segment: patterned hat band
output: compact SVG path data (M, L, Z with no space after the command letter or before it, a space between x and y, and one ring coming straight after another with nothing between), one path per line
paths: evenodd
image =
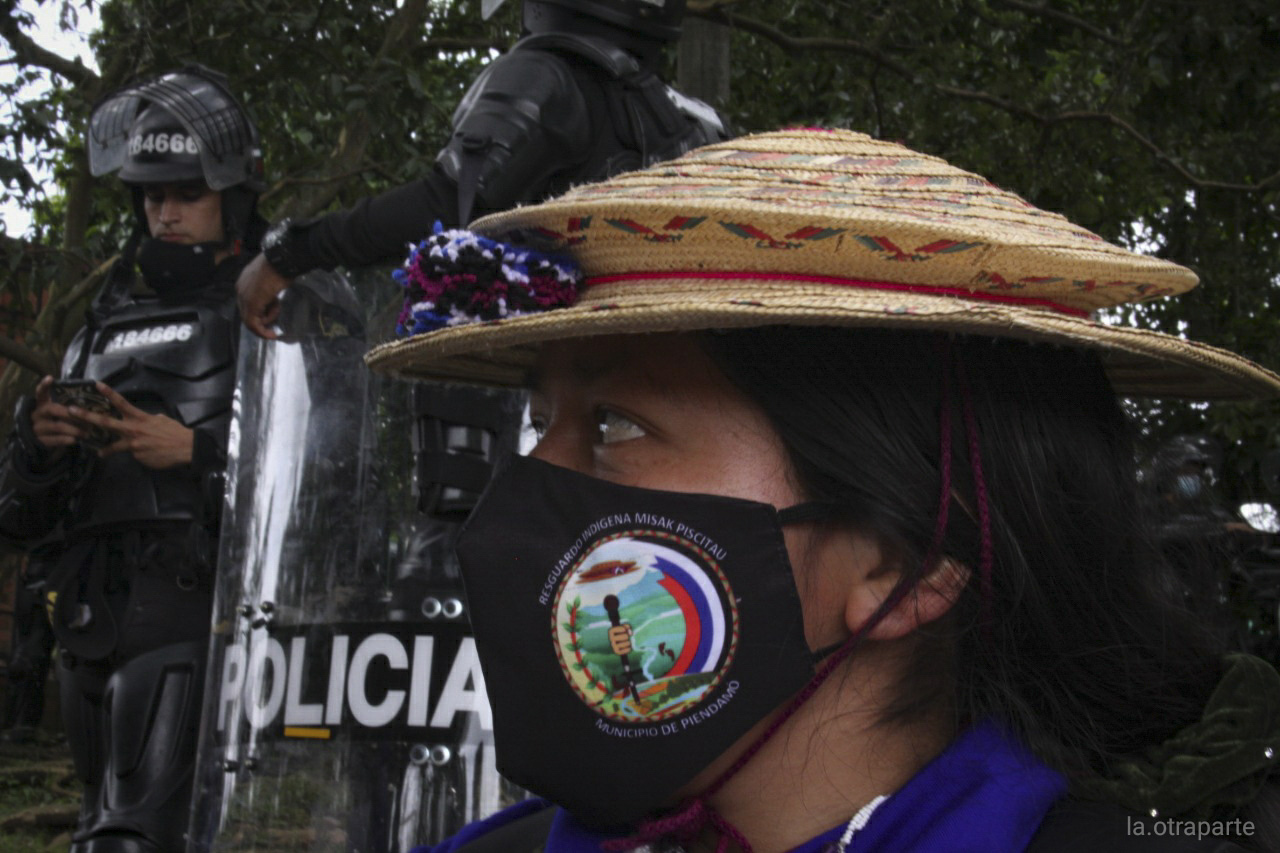
M927 329L1096 349L1120 394L1220 399L1280 396L1280 376L1235 354L1168 335L1098 322L1098 310L1182 293L1197 285L1196 275L1178 264L1128 251L938 158L848 131L802 129L749 136L697 149L676 160L573 189L559 198L485 217L473 224L474 233L432 234L396 276L408 288L403 340L381 345L366 357L370 367L406 376L505 385L520 384L541 343L564 338L770 325L811 325Z
M583 281L583 288L587 290L604 286L669 280L673 278L688 282L701 281L709 283L736 282L751 282L764 286L816 285L967 299L977 301L1051 310L1069 316L1088 318L1089 312L1041 298L980 291L971 291L963 288L846 278L817 275L730 271L679 271L668 273L646 272L632 272L592 277Z

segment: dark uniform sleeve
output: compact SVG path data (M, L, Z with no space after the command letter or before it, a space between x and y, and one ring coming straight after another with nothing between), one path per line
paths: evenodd
M402 261L407 252L406 245L418 242L430 233L435 221L440 220L452 226L457 204L457 191L453 181L435 169L427 178L398 187L376 196L363 199L350 209L335 212L312 221L294 226L288 238L298 242L290 247L300 266L330 270L339 265L355 267Z

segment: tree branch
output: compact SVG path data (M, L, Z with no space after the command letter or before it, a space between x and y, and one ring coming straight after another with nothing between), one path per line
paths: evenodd
M54 346L60 347L66 343L79 325L79 318L75 317L72 324L73 311L81 307L88 298L100 285L103 278L119 259L118 253L100 264L83 278L65 291L50 295L50 299L37 317L32 329L44 339L54 342Z
M445 52L471 50L482 51L490 49L505 52L511 48L511 41L480 38L448 37L432 37L420 45L421 50L433 50Z
M56 302L51 302L45 310L65 311L74 306L84 299L96 288L100 285L102 279L120 258L120 254L116 254L104 261L81 280Z
M85 300L119 258L115 256L99 265L96 269L60 296L47 303L27 333L31 341L48 342L50 349L48 356L55 368L39 374L54 373L70 334L65 328L67 316ZM0 373L0 412L10 412L21 395L28 392L36 380L23 370L31 370L37 366L14 359ZM5 418L0 425L7 423Z
M739 0L690 0L687 4L687 11L698 16L704 17L717 10L724 9L739 2Z
M1280 170L1253 184L1246 184L1198 178L1175 160L1154 142L1123 119L1111 113L1080 111L1069 111L1037 118L1046 123L1053 123L1069 121L1093 121L1106 123L1123 131L1178 174L1188 183L1199 189L1219 189L1235 191L1253 192L1267 189L1280 182Z
M316 177L285 176L272 184L260 197L260 202L265 201L282 191L291 186L324 186L359 176L367 172L383 172L389 164L384 162L359 166L341 173Z
M16 58L24 65L35 65L46 69L65 78L76 85L86 87L97 81L97 76L78 59L69 60L41 46L23 32L14 15L16 3L12 0L4 0L0 5L0 35L6 39L13 50Z
M0 335L0 357L18 365L40 376L56 374L58 368L57 362L46 354L38 352L13 339Z
M982 103L1016 116L1045 125L1076 121L1105 122L1130 137L1176 173L1187 183L1198 189L1217 189L1244 192L1259 192L1280 183L1280 171L1254 183L1242 183L1200 178L1189 171L1152 140L1128 122L1112 113L1075 110L1045 114L987 92L968 89L927 80L908 65L857 40L823 37L801 38L793 37L761 21L740 16L717 6L703 16L764 37L789 54L818 51L835 51L857 54L907 79L930 87L939 92L955 98Z
M994 0L1002 5L1030 14L1049 18L1066 24L1087 33L1108 44L1121 47L1124 43L1122 39L1082 19L1056 9L1051 8L1046 4L1038 4L1027 2L1023 0Z
M388 22L381 45L371 64L377 66L382 63L396 64L413 47L423 28L429 5L428 0L405 0ZM337 143L328 160L327 167L331 174L357 173L366 169L362 162L371 134L371 124L365 110L359 109L349 114L338 135ZM319 182L295 195L285 208L284 215L295 218L302 218L314 215L337 198L342 188L340 180Z

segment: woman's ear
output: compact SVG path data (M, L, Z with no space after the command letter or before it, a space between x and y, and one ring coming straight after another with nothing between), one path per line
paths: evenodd
M957 600L971 576L969 568L953 558L943 557L935 562L931 569L867 634L868 638L880 640L898 639L909 634L918 628L945 615ZM902 577L901 560L886 561L863 577L863 583L850 585L846 601L845 614L846 626L850 632L856 632L864 625L891 594Z

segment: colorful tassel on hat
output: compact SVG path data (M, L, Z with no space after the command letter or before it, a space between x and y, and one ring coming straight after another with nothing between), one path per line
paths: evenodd
M392 276L406 291L405 302L397 323L397 335L404 337L441 328L480 322L492 322L574 304L578 298L583 276L574 261L503 243L463 230L445 230L438 221L432 234L412 249L403 267L394 271Z

